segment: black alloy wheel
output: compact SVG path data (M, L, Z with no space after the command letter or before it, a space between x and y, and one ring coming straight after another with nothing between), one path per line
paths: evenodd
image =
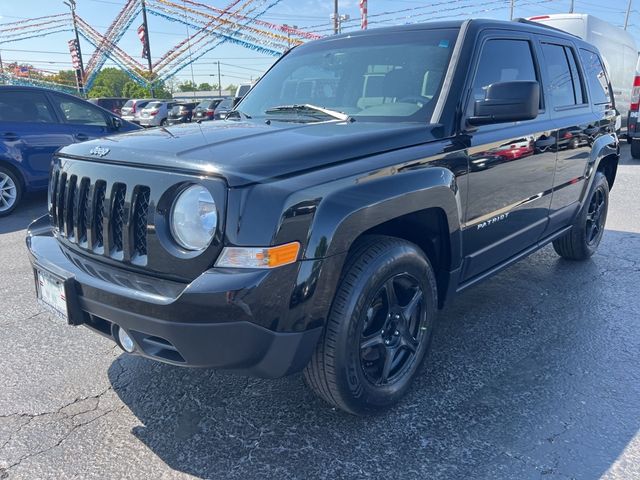
M416 353L427 329L426 324L426 311L423 304L424 294L419 282L409 274L403 273L395 275L388 279L375 295L366 311L360 341L360 362L366 379L376 386L394 383L403 376L416 360Z
M607 208L605 195L602 189L596 189L593 193L589 205L586 218L586 234L587 244L591 246L597 243L604 227L605 219L606 221Z

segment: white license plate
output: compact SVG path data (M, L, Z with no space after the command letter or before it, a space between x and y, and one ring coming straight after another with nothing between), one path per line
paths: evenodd
M66 321L68 317L67 308L67 301L65 295L64 283L60 280L44 272L37 270L37 296L40 303L51 312L60 318Z

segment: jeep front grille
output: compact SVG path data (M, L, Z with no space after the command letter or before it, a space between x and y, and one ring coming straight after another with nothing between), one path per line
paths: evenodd
M57 170L52 173L50 192L51 217L52 223L61 237L83 249L118 260L130 260L141 259L147 255L147 221L150 193L149 187L140 185L129 185L116 181L109 186L105 180L82 177ZM133 192L133 198L127 196L128 192Z
M134 211L134 247L135 253L142 256L147 254L147 217L149 205L150 191L148 187L140 187L135 198Z

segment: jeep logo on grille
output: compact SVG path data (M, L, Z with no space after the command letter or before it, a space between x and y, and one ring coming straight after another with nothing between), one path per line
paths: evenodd
M89 151L90 155L94 155L96 156L103 157L107 155L110 151L110 149L108 148L98 146L93 148Z

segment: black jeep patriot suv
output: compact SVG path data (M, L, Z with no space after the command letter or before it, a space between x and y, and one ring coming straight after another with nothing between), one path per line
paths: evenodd
M329 403L352 413L367 413L393 404L407 391L429 347L436 311L447 299L551 242L561 257L580 261L592 256L602 237L619 155L612 91L598 51L576 37L527 21L470 20L395 27L328 37L292 49L269 70L225 121L154 129L64 147L55 158L50 184L49 215L32 223L27 238L39 300L72 325L84 325L115 340L124 350L172 364L227 369L269 378L303 370L307 384Z

